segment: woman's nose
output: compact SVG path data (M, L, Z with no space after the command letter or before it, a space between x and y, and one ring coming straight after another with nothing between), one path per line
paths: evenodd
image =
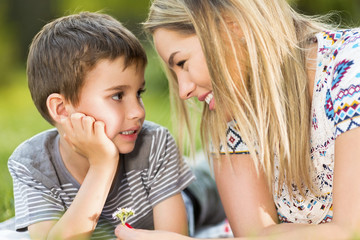
M179 94L180 98L184 100L188 99L192 97L193 97L193 93L196 87L196 84L190 80L186 78L182 77L183 78L178 78Z

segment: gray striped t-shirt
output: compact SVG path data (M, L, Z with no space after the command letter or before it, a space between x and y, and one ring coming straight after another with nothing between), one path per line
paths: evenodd
M151 122L145 121L137 140L134 150L129 154L121 155L119 167L92 239L109 239L114 238L114 229L120 222L112 218L113 212L119 207L132 207L137 214L129 219L128 223L136 228L153 229L153 207L158 203L180 192L190 184L195 178L187 164L180 156L174 140L167 129ZM40 221L53 220L58 220L66 209L70 206L76 195L80 185L67 170L62 161L58 147L59 135L55 128L41 133L22 143L9 158L8 167L13 180L15 204L16 226L17 230L25 229L30 225Z

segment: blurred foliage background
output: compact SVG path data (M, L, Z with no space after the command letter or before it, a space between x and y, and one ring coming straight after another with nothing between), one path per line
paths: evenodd
M7 169L7 160L14 149L24 140L41 131L52 127L42 118L33 105L27 86L25 70L28 47L33 37L43 25L54 18L82 11L101 11L115 17L138 36L143 43L148 53L149 63L146 71L147 91L144 96L144 101L148 119L168 127L171 131L171 126L167 88L167 83L156 55L142 32L140 23L145 20L150 2L149 0L52 0L0 0L0 195L0 222L14 215L12 189L12 181ZM290 0L294 7L305 14L322 14L332 11L339 11L338 19L342 25L353 26L360 26L360 0Z

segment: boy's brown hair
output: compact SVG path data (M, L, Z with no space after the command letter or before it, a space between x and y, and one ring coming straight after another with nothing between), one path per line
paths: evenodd
M100 60L105 59L113 60L120 56L124 57L125 68L131 64L135 64L139 67L144 68L147 63L146 53L138 39L118 21L109 15L98 13L83 12L59 18L45 25L41 30L34 38L30 47L27 63L27 68L28 84L32 98L38 110L45 119L52 124L54 124L53 120L49 114L46 104L47 99L50 94L55 93L61 94L74 105L78 104L80 91L84 83L84 79L86 75Z

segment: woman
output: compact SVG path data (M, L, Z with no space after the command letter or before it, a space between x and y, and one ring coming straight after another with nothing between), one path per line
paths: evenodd
M354 181L360 169L360 109L360 36L357 29L347 30L338 30L327 24L320 18L313 18L296 13L285 0L266 1L262 0L154 0L144 28L152 34L156 49L167 67L171 94L176 103L181 122L190 123L184 101L195 96L200 101L206 101L202 117L201 133L204 147L212 158L217 186L235 238L250 237L285 239L323 238L348 239L360 233L360 207L356 200L360 198L360 181ZM118 227L115 232L120 239L187 239L185 237L164 232L149 232Z

